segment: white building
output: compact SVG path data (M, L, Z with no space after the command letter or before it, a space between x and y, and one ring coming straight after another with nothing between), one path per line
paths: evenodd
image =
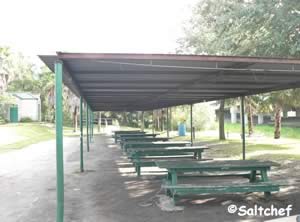
M41 121L41 104L40 97L39 95L35 95L29 92L23 92L19 93L11 93L12 96L15 97L15 104L17 105L18 113L18 121L19 121L23 118L29 118L34 121Z

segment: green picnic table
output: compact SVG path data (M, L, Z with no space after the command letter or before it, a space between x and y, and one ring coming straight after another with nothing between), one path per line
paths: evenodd
M122 147L125 152L127 152L128 149L133 148L144 148L161 147L165 147L180 146L180 147L184 146L191 145L191 143L186 141L175 141L157 142L144 142L132 141L128 141L130 142L125 142Z
M117 142L118 135L123 134L130 134L143 133L142 131L138 130L123 130L119 131L115 131L112 133L115 133L111 136L115 139L115 142Z
M209 147L205 146L194 146L190 147L184 146L186 147L161 147L139 148L141 149L131 148L128 152L128 156L132 161L135 167L138 176L140 176L141 172L141 167L157 166L156 165L156 161L163 159L166 160L166 159L170 160L181 159L185 158L186 159L194 159L201 160L202 158L202 153Z
M164 141L169 141L170 138L168 137L122 137L120 143L122 150L123 148L123 144L127 142L153 142L162 141L166 142Z
M159 168L167 169L168 173L167 178L163 183L162 187L166 190L167 194L171 196L175 201L178 196L189 194L227 193L246 192L264 192L265 196L269 197L272 191L279 191L279 185L269 180L267 173L271 168L273 166L278 166L279 164L269 161L247 160L231 160L229 161L207 161L203 162L197 161L157 161L156 164ZM245 183L236 183L224 184L220 183L217 185L185 184L178 184L178 174L188 172L208 172L213 173L216 177L221 172L249 172L249 182ZM261 176L258 180L257 176Z
M147 133L140 131L123 131L125 132L121 132L115 133L114 137L115 141L116 144L119 138L120 139L121 136L124 135L128 136L131 135L143 135Z

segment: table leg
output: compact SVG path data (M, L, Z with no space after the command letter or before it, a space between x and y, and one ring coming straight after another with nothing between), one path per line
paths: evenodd
M261 174L262 182L267 182L269 180L267 174L267 170L261 170ZM270 198L271 194L271 192L267 191L268 192L264 192L265 199L266 197L267 199Z
M141 168L140 164L137 164L136 167L137 176L140 176L141 174Z
M256 182L256 170L252 170L250 174L250 183Z
M267 182L269 180L267 174L267 170L263 169L265 170L261 170L261 176L262 182Z
M170 172L168 172L167 175L167 181L171 181L172 176Z
M171 171L171 183L172 185L176 185L177 183L177 175L176 171Z
M202 151L198 151L197 154L197 159L200 160L202 159Z

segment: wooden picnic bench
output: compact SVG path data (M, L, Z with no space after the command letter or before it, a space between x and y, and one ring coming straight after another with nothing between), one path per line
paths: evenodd
M165 190L167 194L171 196L175 201L178 196L189 194L203 194L216 193L214 194L225 193L250 192L264 192L266 197L270 196L272 191L279 191L279 184L276 183L269 180L267 173L271 168L271 166L278 166L278 164L270 161L246 160L232 160L230 161L208 161L204 162L194 161L157 161L156 164L159 168L167 169L168 173L167 177L162 186ZM249 182L237 183L228 183L224 184L220 183L217 185L208 184L204 185L198 184L178 184L178 174L185 173L187 172L207 172L214 173L216 177L221 172L249 172Z
M182 147L183 146L191 145L191 143L186 141L175 141L157 142L144 142L132 141L128 141L130 142L125 142L122 147L122 148L126 153L128 149L135 148L144 148L161 147L165 147L178 146Z
M184 146L186 147L159 147L141 148L139 149L133 148L128 151L128 157L130 158L134 165L137 175L138 176L142 175L141 174L141 167L157 166L156 165L156 161L161 160L176 160L180 159L181 161L184 157L185 160L189 159L190 160L194 159L201 160L202 158L202 154L204 150L209 148L206 146L198 146L188 147Z

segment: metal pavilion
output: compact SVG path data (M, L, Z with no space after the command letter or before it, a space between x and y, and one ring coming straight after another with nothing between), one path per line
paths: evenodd
M62 83L80 97L80 128L81 132L80 141L80 170L84 171L83 160L83 131L82 120L83 102L87 105L87 148L89 151L89 143L93 134L90 122L94 111L144 111L186 104L191 105L191 124L192 122L192 104L196 103L237 97L241 97L241 110L244 117L244 96L273 91L300 87L300 60L289 58L273 58L251 57L192 55L158 54L114 54L92 53L65 53L59 52L55 55L42 55L38 57L55 73L56 83L56 133L57 177L57 221L62 222L64 215L64 181L63 158ZM243 157L245 160L245 128L244 119L242 118Z

